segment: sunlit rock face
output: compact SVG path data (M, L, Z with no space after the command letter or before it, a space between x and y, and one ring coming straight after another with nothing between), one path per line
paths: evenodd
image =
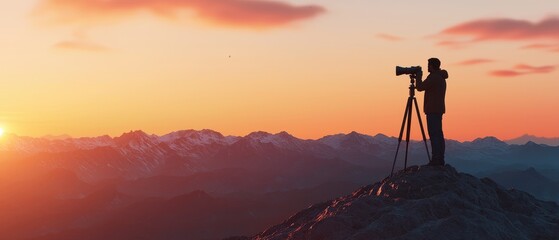
M452 167L448 165L443 167L413 166L375 184L361 188L350 195L327 202L314 205L296 214L286 221L248 239L559 239L559 207L556 203L537 200L529 194L515 190L506 190L489 179L479 179L473 176L458 172Z

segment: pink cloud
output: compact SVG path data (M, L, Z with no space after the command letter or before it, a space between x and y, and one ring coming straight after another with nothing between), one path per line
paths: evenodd
M524 64L520 64L515 66L515 69L520 70L527 71L531 73L548 73L553 71L556 67L551 65L541 66L533 66Z
M315 5L295 6L285 2L261 0L43 0L35 12L38 16L46 16L48 20L61 24L94 24L107 21L111 22L117 19L131 16L138 13L145 12L151 13L157 16L172 19L180 13L185 12L207 22L221 26L229 26L262 29L282 26L297 21L309 19L325 12L323 7Z
M489 74L493 76L500 77L514 77L523 75L534 74L542 74L549 73L553 72L556 68L557 67L552 65L538 66L534 66L523 64L518 64L511 69L509 70L498 70L490 72Z
M481 58L476 58L478 59L471 59L467 60L457 63L459 65L467 65L465 66L471 65L475 65L487 63L492 62L494 62L494 60Z
M378 34L376 34L376 36L377 38L389 41L399 41L403 40L403 38L398 36L388 34L380 33Z
M441 35L460 36L468 37L473 41L500 40L527 40L542 39L559 40L559 18L555 17L551 18L548 18L538 22L532 22L524 20L508 19L494 19L476 20L456 25L446 29L441 32Z
M512 70L496 70L491 72L490 71L490 75L498 77L514 77L526 74L524 73Z

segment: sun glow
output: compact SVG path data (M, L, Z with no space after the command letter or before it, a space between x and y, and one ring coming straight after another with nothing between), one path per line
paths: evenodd
M4 133L4 129L2 128L0 128L0 137L2 137Z

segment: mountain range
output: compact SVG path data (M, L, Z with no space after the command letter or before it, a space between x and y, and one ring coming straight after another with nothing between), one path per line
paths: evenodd
M276 133L254 132L244 136L226 136L211 130L182 130L159 136L139 131L132 131L117 137L104 136L88 138L35 138L6 135L0 142L0 236L4 239L143 239L163 238L168 239L215 239L238 235L251 236L275 224L312 204L330 200L382 179L390 174L398 139L380 134L371 136L355 132L326 136L316 140L299 139L286 132ZM447 162L460 171L479 177L490 177L507 190L511 188L526 191L540 199L559 202L559 148L531 142L521 145L509 144L493 137L486 137L467 142L447 140ZM423 142L411 141L408 166L426 164L427 156ZM396 162L396 171L403 168L403 153ZM197 223L187 219L201 219Z
M45 168L65 168L76 172L80 179L87 181L97 181L109 178L121 177L131 179L160 175L181 176L223 168L238 167L255 167L263 161L249 158L270 158L282 159L297 157L309 157L342 161L353 165L385 169L391 166L398 139L380 134L373 136L366 135L355 132L326 136L316 140L307 140L299 139L285 132L274 134L263 132L254 132L244 136L224 136L220 133L210 130L182 130L159 136L139 131L132 131L117 137L102 136L87 138L68 138L58 139L21 137L13 135L6 136L0 144L1 158L18 159L39 159ZM502 170L523 170L530 167L547 171L541 174L550 175L549 170L559 170L559 164L556 160L559 155L559 147L529 142L523 145L509 144L493 137L477 138L470 142L460 142L447 139L447 161L453 164L463 171L474 174L495 169ZM410 160L412 164L426 163L427 159L423 142L412 141L410 151ZM231 161L240 158L245 162ZM559 180L556 176L549 176L555 180Z

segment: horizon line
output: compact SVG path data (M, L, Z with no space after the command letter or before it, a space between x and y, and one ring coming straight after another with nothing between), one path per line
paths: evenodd
M324 135L318 138L300 138L284 130L274 133L261 130L252 131L244 135L225 135L218 131L211 129L181 129L162 134L149 133L140 129L124 131L119 135L102 134L93 136L73 136L69 134L48 134L40 136L35 136L19 135L15 133L9 132L4 133L5 136L11 136L37 139L58 140L89 138L97 138L106 136L112 138L116 138L128 133L141 132L147 135L160 137L177 132L186 131L192 131L197 132L210 131L218 133L226 137L246 137L255 133L264 133L272 135L277 135L282 133L286 133L300 140L318 140L330 136L341 135L348 135L352 133L356 133L361 135L373 137L381 135L391 138L398 138L398 137L385 134L380 132L372 135L359 132L354 130L346 133L344 132ZM548 140L559 140L559 137L543 137L532 134L526 133L517 137L506 139L502 139L495 136L491 136L489 135L468 140L461 141L450 138L445 138L445 139L463 143L466 142L471 142L479 139L494 138L504 142L517 140L524 137L530 137ZM422 139L412 139L412 141L422 141ZM401 140L405 142L405 139Z

